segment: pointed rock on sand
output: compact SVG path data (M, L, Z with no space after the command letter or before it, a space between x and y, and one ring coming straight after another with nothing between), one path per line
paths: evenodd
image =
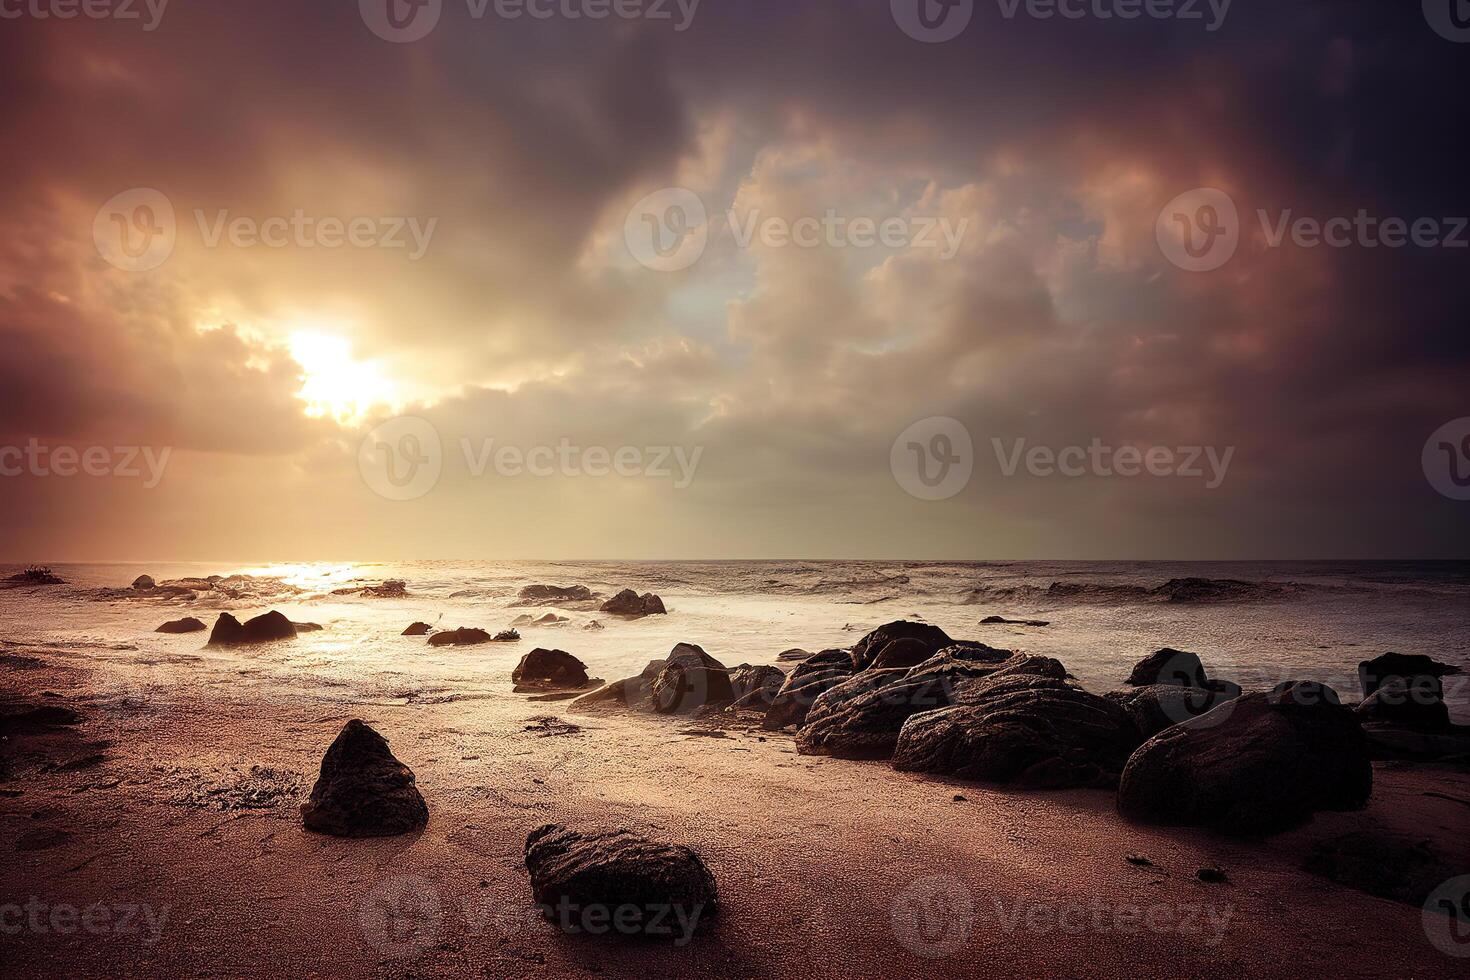
M300 808L306 829L329 835L353 838L396 836L423 827L428 821L428 808L416 786L413 772L393 756L385 739L362 721L353 719L344 727L324 756L319 775L308 802Z

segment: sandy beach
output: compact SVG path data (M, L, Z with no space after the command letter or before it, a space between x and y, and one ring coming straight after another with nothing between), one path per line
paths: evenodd
M18 977L152 975L249 976L642 976L687 973L721 977L998 975L1175 977L1300 975L1304 962L1322 976L1462 976L1464 965L1427 941L1419 908L1369 896L1301 870L1315 842L1355 832L1425 839L1456 868L1470 867L1466 827L1470 773L1435 765L1375 764L1373 802L1361 813L1319 813L1307 826L1262 842L1124 823L1105 791L1019 792L896 772L886 765L796 755L790 735L739 730L718 734L685 720L574 715L564 702L459 699L441 703L363 703L353 708L254 682L210 690L184 685L145 702L96 693L119 689L106 664L60 650L6 650L8 698L72 707L85 721L10 740L10 777L0 785L0 840L7 870L1 902L18 905L4 939L6 974ZM625 825L696 849L719 880L721 912L686 944L656 944L612 936L564 935L538 917L521 860L526 833L549 820L575 826ZM351 716L370 722L414 771L432 815L422 833L378 840L343 840L304 832L298 813L326 747ZM1225 882L1200 881L1200 868L1222 869Z

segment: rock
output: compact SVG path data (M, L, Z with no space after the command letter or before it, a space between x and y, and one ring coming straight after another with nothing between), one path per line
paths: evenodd
M429 639L429 644L436 647L444 646L477 645L492 642L491 634L481 629L473 628L458 628L460 629L442 631L434 634Z
M167 622L158 627L154 632L168 634L184 634L203 631L209 628L204 623L195 617L188 617Z
M649 662L639 675L614 682L598 690L582 696L573 701L571 707L586 710L619 709L638 711L653 711L652 686L666 664L665 660L655 660Z
M1173 684L1154 684L1123 691L1108 692L1105 697L1119 704L1129 715L1146 739L1171 726L1201 715L1238 695L1223 691L1216 691L1198 687Z
M552 823L535 828L526 839L525 859L534 899L547 919L568 933L598 933L611 931L686 944L699 923L717 914L718 900L716 881L700 857L690 848L655 842L623 828L586 835Z
M584 625L583 629L587 631L600 631L605 629L605 626L600 621L592 620Z
M828 649L812 655L808 655L794 668L789 676L794 679L818 672L834 669L839 669L849 673L853 671L851 651L846 649Z
M915 715L904 724L897 741L892 765L900 771L936 772L963 778L1035 788L1092 787L1113 787L1141 736L1123 708L1060 678L1033 673L1005 672L964 687L955 706Z
M221 612L212 630L208 645L217 646L252 644L292 638L296 636L295 626L281 613L273 611L251 619L242 624L231 614Z
M846 651L830 651L844 654L845 663L841 665L814 663L816 657L800 665L791 673L773 698L762 724L763 729L775 731L792 725L801 725L818 696L827 690L852 676L851 662Z
M309 622L294 622L293 620L292 625L298 633L323 631L324 627L320 624Z
M799 662L807 660L813 656L810 652L799 648L793 648L782 652L776 658L778 662Z
M537 648L524 656L512 672L512 679L517 691L524 689L543 690L570 690L588 686L589 680L585 665L576 657L563 651Z
M888 644L899 639L915 639L928 647L931 655L953 642L944 631L933 625L903 621L897 621L882 626L863 637L854 647L851 655L853 667L860 671L869 667Z
M965 686L981 678L1001 673L1039 673L1062 678L1066 672L1059 662L1048 658L1013 655L1002 661L965 660L952 656L937 656L914 668L889 670L874 668L852 676L817 696L797 736L797 749L800 754L832 756L853 759L882 759L892 756L903 724L913 715L952 706Z
M361 720L352 720L346 724L324 756L319 777L307 802L300 807L306 829L320 833L349 838L396 836L421 828L428 822L428 809L416 786L413 772L393 756L385 739Z
M931 657L934 652L929 644L919 639L909 637L895 640L887 643L873 660L869 669L878 670L900 668L907 669L918 665Z
M743 664L730 671L732 692L737 704L746 700L751 695L765 695L757 699L761 704L761 710L766 711L786 679L786 673L777 667L768 665L758 666ZM746 707L751 707L753 703L748 703Z
M1050 625L1050 621L1032 620L1022 620L1010 619L1000 616L990 616L980 621L982 625L1015 625L1033 627L1045 627Z
M21 572L11 575L4 581L14 586L39 585L44 586L65 584L64 580L54 574L49 567L41 566L30 566Z
M145 574L137 577L132 584L132 589L139 591L149 591L156 588L155 580L151 577Z
M564 602L574 602L589 601L593 599L593 594L588 587L579 585L568 587L563 587L548 585L535 584L522 587L518 597L520 603L529 605L552 604Z
M666 609L660 597L651 593L647 593L640 597L633 589L625 589L601 605L600 610L610 614L631 617L639 617L658 614L666 614Z
M430 624L422 622L415 622L402 632L401 636L410 636L414 637L427 635L433 630Z
M1447 675L1460 673L1460 668L1433 659L1423 655L1406 655L1390 652L1373 659L1360 662L1358 666L1358 674L1364 698L1370 697L1385 681L1396 677L1412 683L1419 677L1438 679Z
M1221 869L1217 867L1203 867L1196 870L1196 878L1202 882L1219 884L1228 883L1229 881L1228 875Z
M725 667L696 645L681 643L674 648L653 683L652 690L655 711L662 714L687 713L701 708L728 705L735 697L729 674Z
M384 598L403 598L408 596L406 582L402 580L388 580L375 587L367 587L361 590L361 595L365 597Z
M1411 681L1399 676L1393 676L1377 686L1376 690L1356 707L1355 713L1361 722L1384 723L1413 731L1432 732L1447 732L1451 727L1448 709L1443 699L1442 681L1437 677L1422 675L1414 677Z
M1135 665L1126 683L1133 686L1170 685L1203 688L1207 683L1206 673L1198 655L1190 652L1164 648L1146 657Z
M497 632L493 638L492 642L502 643L517 642L521 640L521 634L515 629L509 629L503 631Z
M1232 833L1269 833L1289 828L1319 810L1349 810L1364 807L1372 790L1372 775L1367 739L1352 713L1329 699L1324 685L1312 685L1297 693L1293 687L1242 696L1198 718L1175 725L1151 737L1129 759L1119 787L1118 808L1126 818L1146 823L1209 826Z

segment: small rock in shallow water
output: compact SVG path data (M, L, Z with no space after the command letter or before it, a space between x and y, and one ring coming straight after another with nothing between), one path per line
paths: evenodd
M467 645L475 645L492 642L492 637L484 630L473 628L461 628L453 630L442 631L431 636L428 643L432 646Z
M296 636L296 627L280 612L272 611L242 623L229 613L221 613L213 628L208 644L212 646L252 644L292 638Z
M530 876L534 899L546 918L567 934L605 935L611 933L672 941L677 945L687 944L700 924L718 913L718 898L715 880L701 858L690 848L656 842L623 829L585 834L554 824L544 825L531 832L526 841L525 863Z
M589 680L585 665L576 657L564 651L537 648L524 656L512 672L512 680L516 691L574 690L588 686Z
M307 803L300 808L306 829L330 835L353 838L395 836L423 827L428 822L428 809L416 786L413 772L393 756L385 739L362 721L354 719L346 724L324 756L318 780Z
M188 617L181 619L167 622L158 627L154 632L166 634L183 634L203 631L209 628L204 623L195 617Z
M402 632L401 636L410 636L415 637L428 635L432 630L430 624L422 622L415 622Z

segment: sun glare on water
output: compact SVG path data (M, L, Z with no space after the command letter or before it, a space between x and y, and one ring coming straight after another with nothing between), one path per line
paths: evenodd
M396 386L384 376L378 362L354 360L350 341L343 338L311 331L298 331L290 334L289 351L303 370L304 381L297 395L305 404L306 414L313 417L329 417L344 423L360 422L374 406L395 404Z

